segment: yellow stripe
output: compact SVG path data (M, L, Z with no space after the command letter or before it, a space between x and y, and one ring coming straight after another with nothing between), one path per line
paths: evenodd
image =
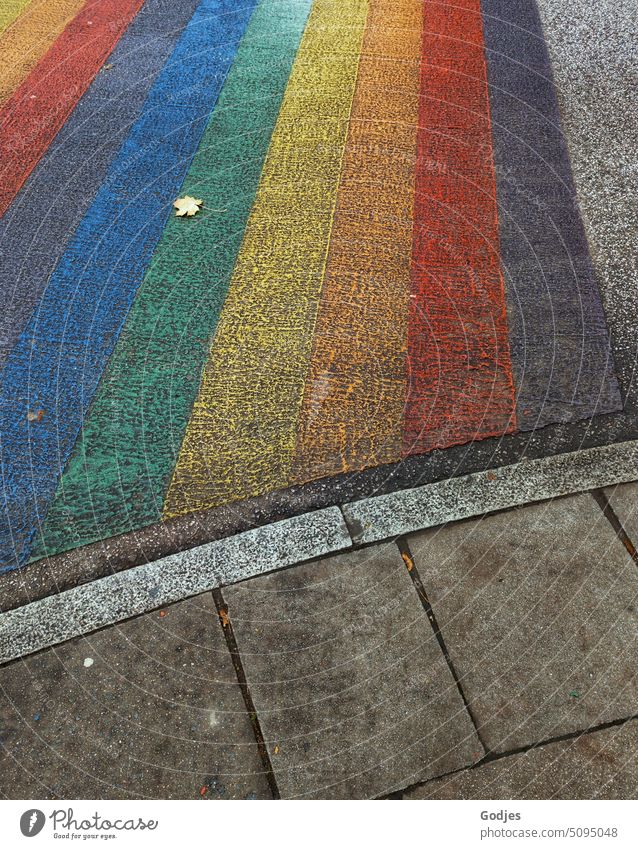
M58 36L84 5L85 0L33 0L9 28L2 26L4 19L12 15L4 10L0 13L0 31L7 29L0 37L0 104L5 103L13 93L33 69ZM9 3L10 7L25 7L27 3Z
M322 283L367 11L366 0L316 0L294 63L234 273L165 504L165 518L234 501L286 486L295 445L296 431Z
M0 7L0 34L2 34L22 12L31 0L3 0L2 4Z

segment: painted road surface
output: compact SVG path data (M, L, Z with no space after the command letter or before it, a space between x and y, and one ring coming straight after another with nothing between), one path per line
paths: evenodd
M180 0L167 12L160 0L113 0L57 3L45 37L39 22L47 2L14 3L0 17L0 43L31 46L28 62L0 64L0 292L0 427L3 497L0 513L0 570L193 513L321 481L324 503L340 503L339 486L375 472L388 479L417 467L420 482L460 446L521 444L552 433L552 426L566 431L623 409L606 320L581 212L547 41L535 0L459 0L452 6L424 0ZM203 199L201 213L178 219L171 204L184 194Z

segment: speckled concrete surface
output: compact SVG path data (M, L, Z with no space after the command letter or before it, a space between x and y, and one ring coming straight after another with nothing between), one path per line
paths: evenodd
M335 507L280 522L219 541L83 585L0 615L0 663L22 656L167 604L193 596L224 584L323 555L350 546L351 541L339 509Z
M0 610L6 611L44 597L108 575L158 560L174 554L276 522L286 517L300 516L315 512L330 501L326 489L322 485L319 497L306 497L300 488L228 505L157 523L54 556L35 561L20 569L0 575ZM284 495L284 503L279 500L278 495Z
M630 721L623 725L584 735L567 741L550 744L427 783L405 793L403 798L407 800L430 799L541 799L638 799L638 722Z
M483 751L397 546L390 544L369 550L345 554L242 583L223 591L249 685L282 797L365 798L377 796L425 777L441 774L477 761Z
M0 669L0 796L11 799L176 798L196 799L270 798L267 779L214 604L210 596L201 596L8 665Z
M638 173L636 169L636 152L638 148L638 122L628 119L635 112L635 93L638 87L638 5L632 0L597 0L596 4L582 0L537 0L552 63L564 130L572 163L579 202L600 284L614 345L616 366L632 410L636 409L636 389L632 382L636 368L637 347L635 318L638 308L637 242L638 218Z
M582 493L544 505L534 505L408 537L410 549L462 687L476 721L479 734L490 751L502 752L638 714L638 673L635 662L638 645L638 569L592 495Z
M356 543L369 543L489 512L638 478L638 442L631 441L617 445L586 450L520 463L399 492L347 504L342 508Z

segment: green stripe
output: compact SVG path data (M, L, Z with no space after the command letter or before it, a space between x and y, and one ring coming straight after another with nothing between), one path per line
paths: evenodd
M103 378L48 515L34 558L50 555L150 524L161 519L163 502L192 407L242 239L279 109L312 0L263 0L254 13L181 192L204 200L204 209L192 219L171 217Z

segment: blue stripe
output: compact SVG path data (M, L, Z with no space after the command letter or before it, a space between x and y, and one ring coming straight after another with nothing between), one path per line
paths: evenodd
M106 179L58 265L35 312L7 360L0 386L0 430L4 501L0 517L0 572L15 568L27 561L32 540L48 508L61 474L81 428L82 421L171 211L171 206L195 152L257 0L245 0L239 8L236 0L202 0L167 64L153 86L140 115L111 166ZM41 421L31 421L28 414L43 410Z
M51 274L106 177L109 167L139 114L153 83L173 51L180 35L198 5L199 0L147 0L133 20L107 60L108 69L98 74L0 221L0 369L6 360L34 310Z

